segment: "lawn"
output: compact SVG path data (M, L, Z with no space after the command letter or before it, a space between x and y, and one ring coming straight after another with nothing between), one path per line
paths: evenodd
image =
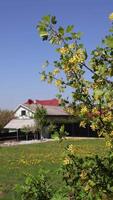
M67 145L72 144L76 147L76 153L81 156L91 155L96 154L98 154L102 156L106 154L107 150L105 147L105 143L103 139L89 139L83 140L68 139L60 143L57 141L52 141L45 143L34 144L24 145L20 145L12 147L0 147L0 200L13 200L14 198L14 194L13 189L15 184L24 182L26 172L27 173L30 173L35 175L41 170L48 171L49 177L50 175L50 180L55 187L55 188L59 187L62 183L61 177L59 173L58 174L58 170L62 162L64 155L64 151Z

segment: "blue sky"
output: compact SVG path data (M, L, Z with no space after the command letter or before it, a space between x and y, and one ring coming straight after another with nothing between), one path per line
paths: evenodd
M39 71L41 71L41 66L45 60L54 59L55 55L51 46L44 42L42 42L37 33L36 28L37 23L43 15L51 14L52 15L56 15L60 25L65 25L71 24L75 25L75 30L83 32L84 34L82 39L88 51L89 52L97 46L105 35L110 27L110 23L108 19L109 13L113 12L113 0L9 0L0 0L0 108L4 109L6 108L10 109L14 109L18 104L25 102L27 98L36 99L43 99L54 98L57 92L54 86L47 85L47 84L40 81Z

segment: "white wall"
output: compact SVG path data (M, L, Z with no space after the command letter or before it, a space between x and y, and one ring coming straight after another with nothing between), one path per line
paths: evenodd
M22 119L28 119L32 117L33 117L33 113L30 111L21 106L16 110L15 115L15 117ZM21 115L21 111L25 111L26 113L26 115L24 116Z

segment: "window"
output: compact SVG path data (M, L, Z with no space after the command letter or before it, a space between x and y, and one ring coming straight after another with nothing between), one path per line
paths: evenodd
M24 110L21 111L21 116L25 116L26 115L26 111Z

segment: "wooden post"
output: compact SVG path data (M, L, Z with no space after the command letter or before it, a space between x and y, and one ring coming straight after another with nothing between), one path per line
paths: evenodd
M17 128L17 142L19 138L19 133Z

